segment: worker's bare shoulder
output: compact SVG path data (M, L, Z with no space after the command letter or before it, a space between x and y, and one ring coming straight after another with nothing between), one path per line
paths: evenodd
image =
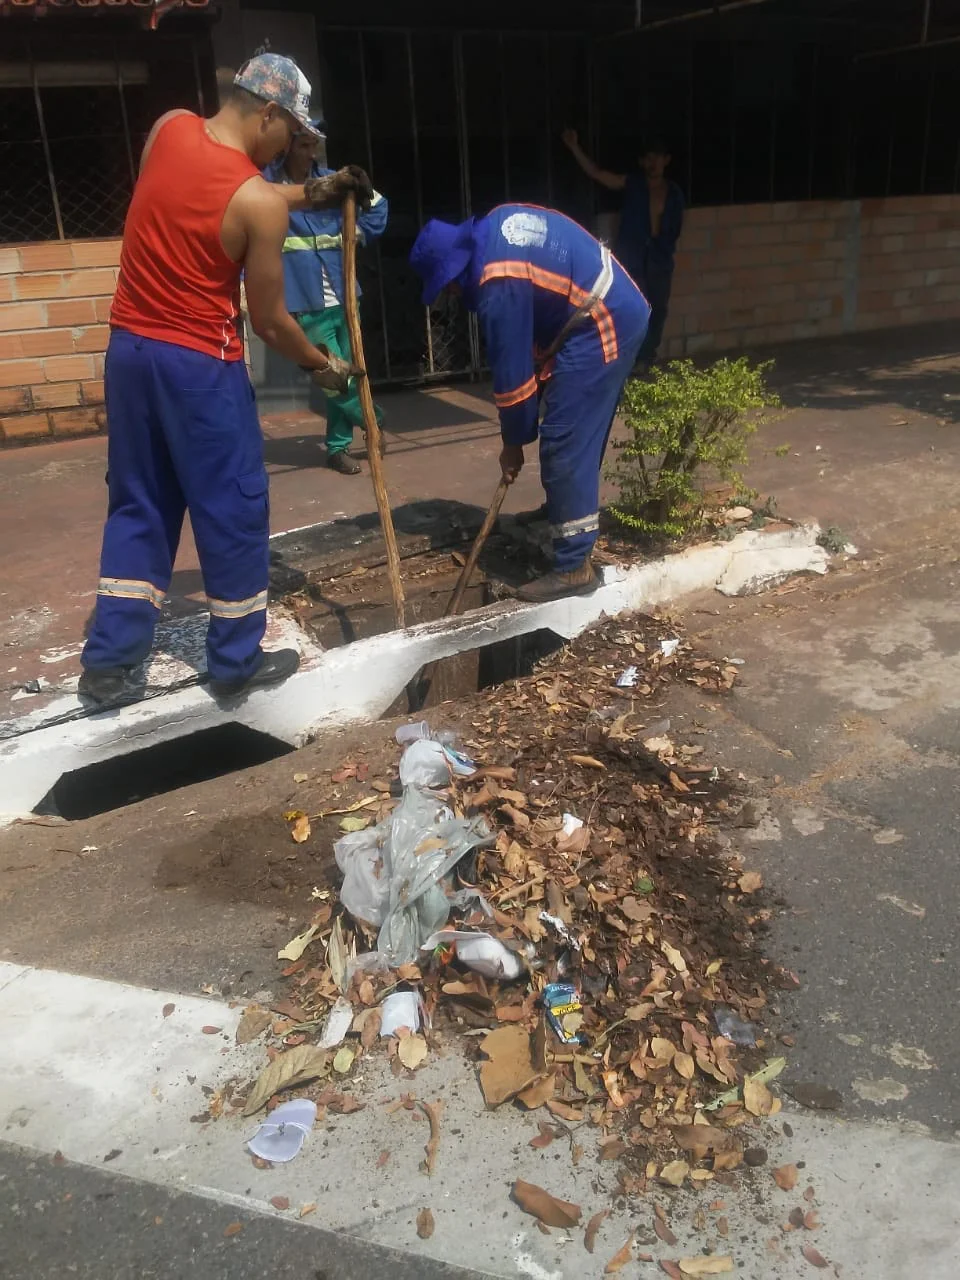
M244 182L237 190L231 202L231 210L239 216L247 230L273 232L279 227L286 227L288 219L288 206L274 184L269 183L259 174Z

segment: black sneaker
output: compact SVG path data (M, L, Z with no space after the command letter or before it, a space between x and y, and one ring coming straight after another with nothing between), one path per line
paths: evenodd
M102 668L84 668L79 680L77 692L79 697L100 706L117 703L132 698L133 692L125 685L126 677L132 668L121 666Z
M294 649L282 649L263 653L262 661L255 671L244 680L234 681L224 681L210 680L210 687L217 695L231 695L244 694L254 689L282 682L298 670L300 663L300 653Z
M361 473L362 468L345 450L328 455L326 462L327 467L343 475L356 475Z

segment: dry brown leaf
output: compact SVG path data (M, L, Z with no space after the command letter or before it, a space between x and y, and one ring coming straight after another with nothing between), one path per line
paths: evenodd
M745 894L750 894L759 890L763 884L763 879L761 873L756 871L749 871L740 876L738 882L738 886L741 892Z
M680 1272L684 1276L702 1277L729 1273L734 1270L734 1264L731 1256L700 1256L689 1258L680 1258L679 1263Z
M811 1231L819 1229L820 1223L818 1215L816 1211L810 1210L803 1215L803 1225L805 1229Z
M621 1249L609 1260L604 1269L604 1274L614 1274L620 1271L632 1258L632 1252L635 1233L631 1232Z
M530 1035L521 1025L508 1024L489 1033L480 1044L480 1049L487 1056L480 1068L480 1083L487 1107L496 1107L524 1090L539 1075L532 1061Z
M255 1005L251 1005L244 1011L236 1031L236 1044L241 1045L246 1044L260 1036L270 1025L273 1019L270 1011Z
M235 1221L226 1227L223 1233L224 1237L227 1238L234 1236L243 1230L243 1222Z
M677 1238L667 1223L658 1216L655 1216L654 1223L654 1230L661 1241L670 1246L674 1246L677 1242Z
M305 814L302 813L293 820L291 827L291 836L295 843L303 843L308 839L311 833L311 827L310 818Z
M360 1028L360 1040L363 1047L368 1049L373 1047L379 1037L382 1020L382 1012L378 1009L367 1009L359 1016L363 1019Z
M807 1244L802 1246L801 1252L806 1260L816 1267L821 1268L827 1268L830 1264L813 1245Z
M207 1035L211 1035L218 1034L223 1029L219 1026L211 1025L204 1025L201 1029L202 1034Z
M730 1144L731 1138L729 1133L709 1124L681 1125L674 1127L671 1131L673 1139L681 1149L690 1151L697 1149L701 1149L717 1151L726 1149Z
M279 1211L284 1211L290 1208L290 1202L288 1197L280 1195L277 1195L270 1198L270 1204Z
M512 824L523 829L529 828L531 824L531 819L527 814L508 803L500 805L500 810L508 817Z
M414 1070L421 1065L428 1055L428 1046L423 1036L416 1034L405 1036L400 1041L398 1047L398 1056L403 1066L410 1070Z
M312 1045L304 1045L278 1055L259 1075L248 1097L242 1113L244 1117L256 1114L278 1090L301 1084L326 1074L329 1063L329 1053Z
M675 771L670 770L668 774L669 780L674 791L680 794L689 792L690 788L679 776Z
M535 1082L517 1094L517 1099L527 1110L534 1110L548 1103L555 1091L556 1083L556 1074L550 1074Z
M582 767L596 769L602 771L606 771L606 765L594 757L583 755L573 754L568 757L570 763L578 765Z
M162 1009L162 1017L165 1019L172 1015L176 1007L174 1003L166 1003Z
M661 1259L659 1263L660 1268L673 1280L683 1280L683 1275L677 1263L671 1260Z
M610 1138L600 1145L597 1158L601 1161L613 1160L618 1159L629 1150L628 1144L620 1139L616 1138Z
M654 1058L661 1062L671 1063L676 1052L676 1047L672 1041L664 1037L654 1036L651 1040L650 1044L651 1052Z
M678 1052L674 1054L673 1067L682 1078L686 1080L692 1080L695 1073L695 1065L693 1057L686 1053L682 1052Z
M743 1162L743 1152L739 1149L734 1149L729 1151L719 1152L714 1157L713 1167L715 1171L730 1170L738 1168Z
M584 1119L584 1112L575 1108L556 1099L552 1098L547 1100L546 1105L548 1110L554 1115L571 1123L578 1123Z
M653 910L649 903L639 901L631 895L624 898L620 905L621 912L627 919L635 923L646 923L654 915Z
M796 1165L792 1164L787 1164L772 1170L772 1175L776 1183L781 1190L790 1191L795 1188L798 1180L798 1170Z
M659 1177L661 1181L676 1187L680 1187L690 1172L690 1168L686 1161L676 1160L669 1163L662 1168Z
M554 1138L553 1125L545 1124L541 1120L539 1125L540 1131L535 1138L531 1138L527 1145L532 1147L537 1151L542 1151L544 1147L548 1147Z
M592 1255L595 1247L597 1233L604 1220L609 1216L611 1211L608 1209L600 1211L593 1215L589 1221L585 1230L584 1242L586 1250Z
M680 951L665 940L662 940L660 948L661 950L677 973L684 974L687 972L687 965L683 956Z
M743 1097L745 1109L754 1116L767 1116L773 1113L774 1097L766 1085L753 1079L746 1079L743 1088Z
M513 1198L520 1207L546 1225L561 1228L569 1228L577 1225L581 1217L581 1209L579 1205L560 1200L538 1186L518 1179L513 1186Z
M432 1211L428 1208L424 1208L417 1214L416 1224L417 1234L420 1239L430 1239L434 1233L435 1227L435 1223Z
M729 1221L725 1216L717 1219L716 1222L716 1227L718 1234L723 1238L727 1238L729 1233Z

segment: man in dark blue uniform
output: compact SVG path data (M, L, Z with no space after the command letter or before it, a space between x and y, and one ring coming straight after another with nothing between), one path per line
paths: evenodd
M623 194L616 254L648 300L652 310L649 329L638 359L647 367L656 360L667 316L672 283L676 245L682 230L684 202L680 187L664 175L671 158L667 144L653 139L645 146L640 158L640 168L630 173L618 173L601 168L581 149L576 130L566 129L561 137L583 170L599 184Z
M647 329L650 306L608 249L561 212L513 203L456 226L433 219L423 228L412 249L410 261L424 282L423 299L430 306L444 288L459 290L467 306L478 313L493 376L494 398L499 411L503 447L500 457L503 478L512 483L524 464L524 447L539 437L541 478L547 497L545 516L553 528L554 570L517 591L521 599L539 601L592 592L600 584L590 558L598 534L600 466L623 385L631 371ZM544 387L544 413L540 422L540 389Z

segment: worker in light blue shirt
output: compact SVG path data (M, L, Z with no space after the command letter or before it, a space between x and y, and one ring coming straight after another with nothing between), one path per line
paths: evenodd
M547 499L543 514L552 527L554 570L517 590L519 598L537 602L594 591L600 583L590 558L599 531L599 485L601 464L619 398L645 336L650 309L640 291L604 245L564 214L535 206L511 204L455 226L434 219L427 223L415 242L409 260L424 283L423 300L429 306L445 288L459 292L468 308L477 313L491 369L503 444L499 465L506 482L515 480L524 462L524 447L539 439L540 472Z
M349 361L351 356L343 302L342 223L340 208L292 213L282 255L287 309L296 319L312 343L325 345L331 352ZM327 432L326 436L327 466L342 475L356 475L362 469L349 451L353 441L354 428L364 424L355 378L351 380L347 391L341 394L326 393ZM303 133L296 135L286 156L263 170L267 181L298 183L333 172L324 166L326 126L322 118L311 122L321 139ZM363 245L383 234L388 220L388 201L375 190L369 209L358 209L358 240ZM382 415L377 407L378 422Z

